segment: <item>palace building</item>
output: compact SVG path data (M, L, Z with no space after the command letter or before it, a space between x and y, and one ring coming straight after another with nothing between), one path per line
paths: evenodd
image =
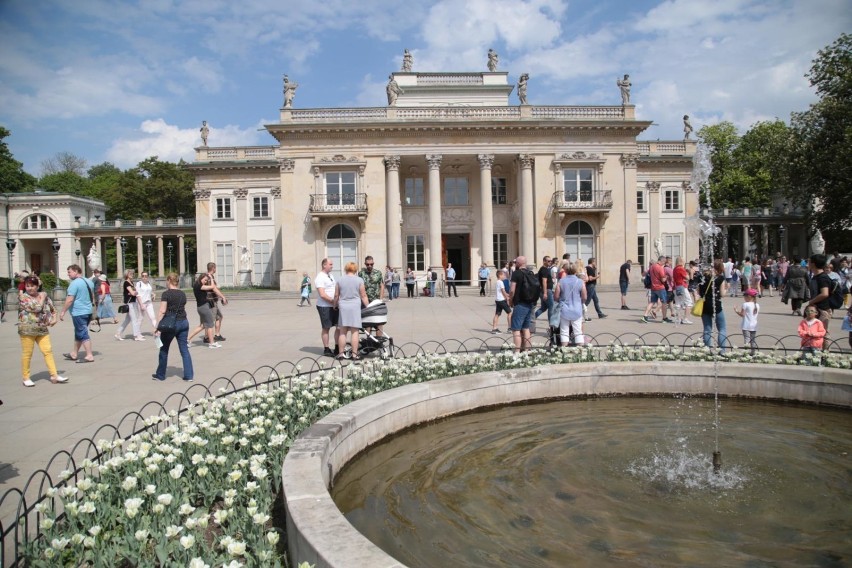
M449 261L457 270L459 280L475 280L481 262L493 268L523 254L535 266L543 256L596 257L604 285L617 283L619 266L627 259L646 265L657 253L695 259L699 254L698 238L687 231L683 220L699 213L698 193L690 185L695 141L642 141L638 139L651 122L636 119L633 104L610 106L554 106L509 103L513 89L505 72L433 73L393 72L388 89L389 106L373 108L291 108L293 85L278 122L265 127L276 143L269 146L196 148L196 160L186 167L194 173L199 266L216 261L221 282L297 288L303 272L315 274L325 256L334 259L336 272L350 260L362 266L364 257L372 254L378 266L411 267L420 275L431 266L441 273Z

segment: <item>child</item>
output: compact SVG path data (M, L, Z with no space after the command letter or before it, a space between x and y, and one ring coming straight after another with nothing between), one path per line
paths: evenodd
M817 350L822 350L823 343L826 331L821 321L817 319L817 309L813 306L809 306L805 312L805 319L799 325L798 330L798 334L802 339L801 344L802 352L805 353L815 354Z
M302 307L306 301L307 305L311 305L310 299L311 289L311 280L307 272L303 272L303 278L300 285L300 302L297 306Z
M750 288L745 291L743 304L738 308L735 307L735 311L742 319L742 323L741 327L744 340L744 347L750 347L752 357L757 347L756 340L757 324L758 315L760 310L759 305L754 301L758 293L754 288Z

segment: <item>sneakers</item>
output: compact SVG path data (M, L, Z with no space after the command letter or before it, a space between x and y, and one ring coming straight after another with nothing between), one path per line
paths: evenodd
M213 343L208 345L208 348L211 349L217 349L222 347L219 343L215 342Z
M661 320L665 323L674 323L674 321L670 318L666 317Z
M181 379L185 382L193 382L194 380L195 379L190 377L190 378L185 377Z
M23 381L22 382L23 386L26 387L35 387L35 383L32 380L28 379Z
M584 321L586 322L590 322L591 320L591 318L589 317L584 317Z
M117 334L113 336L116 340L123 341L125 340L125 338Z
M493 329L492 328L491 333L495 335L500 333L499 329Z
M643 315L641 319L640 320L641 323L646 323L646 324L650 322L650 319L646 316Z
M55 380L51 378L51 382L54 384L62 384L67 383L69 379L66 377L64 377L57 375Z
M334 351L328 347L325 347L323 352L323 356L334 357Z
M630 308L628 306L624 305L622 307L621 305L621 310L629 310Z
M135 341L146 341L146 338L142 337L143 336L139 336L134 338Z
M165 377L161 378L156 375L157 374L151 374L152 380L162 381L160 382L165 381Z
M214 335L214 341L224 341L226 340L223 336L219 335Z
M682 319L680 323L683 324L693 324L693 322L687 319Z
M602 314L598 314L598 318L601 319L605 319L607 317L606 314L600 313Z

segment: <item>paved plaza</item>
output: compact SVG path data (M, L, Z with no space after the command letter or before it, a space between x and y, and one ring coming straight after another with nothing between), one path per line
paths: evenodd
M173 345L165 383L151 380L158 356L149 323L143 329L148 342L115 341L116 324L105 324L93 341L96 361L92 364L75 364L61 358L72 345L71 320L60 323L50 332L59 373L70 378L66 385L51 385L42 356L37 350L33 358L33 388L22 388L20 374L20 345L12 311L0 328L0 356L4 362L0 396L4 403L0 408L0 494L12 487L23 487L31 473L46 466L47 460L59 450L70 450L79 439L92 435L99 426L116 422L129 411L138 411L149 401L163 402L171 393L182 392L189 386L180 380L180 355ZM261 366L308 358L321 358L331 364L333 360L321 357L319 321L314 307L297 307L298 298L241 299L236 295L225 311L222 335L226 338L221 349L208 349L197 337L191 350L197 383L209 385L218 377L230 377L242 370L253 372ZM404 297L390 303L387 330L397 345L472 338L495 338L490 334L494 307L493 299L479 297L477 290L460 287L460 298L420 298L411 300ZM658 322L644 324L639 321L644 305L644 291L635 287L628 295L631 311L621 311L618 292L602 286L598 293L607 318L586 323L586 333L612 340L610 334L636 333L655 344L661 334L701 332L701 322L680 326ZM776 297L762 298L759 333L778 337L794 335L800 319L789 315L790 310ZM732 309L742 298L723 300L731 343L741 346L740 321ZM829 328L839 337L841 320L838 313ZM547 331L544 315L539 319L538 336L543 338ZM198 322L196 313L190 311L191 326ZM151 406L144 414L154 414L157 410ZM505 315L499 325L505 331ZM792 337L785 343L797 345Z

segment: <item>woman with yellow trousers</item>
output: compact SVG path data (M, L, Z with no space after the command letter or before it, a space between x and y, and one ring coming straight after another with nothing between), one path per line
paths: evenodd
M38 292L39 280L34 277L27 277L24 281L24 290L19 292L18 332L20 337L22 348L22 369L23 387L34 387L35 383L30 379L30 365L35 346L38 345L43 355L50 374L50 381L55 384L68 382L68 378L59 376L56 367L53 356L49 333L49 328L57 322L56 310L52 302L45 292Z

